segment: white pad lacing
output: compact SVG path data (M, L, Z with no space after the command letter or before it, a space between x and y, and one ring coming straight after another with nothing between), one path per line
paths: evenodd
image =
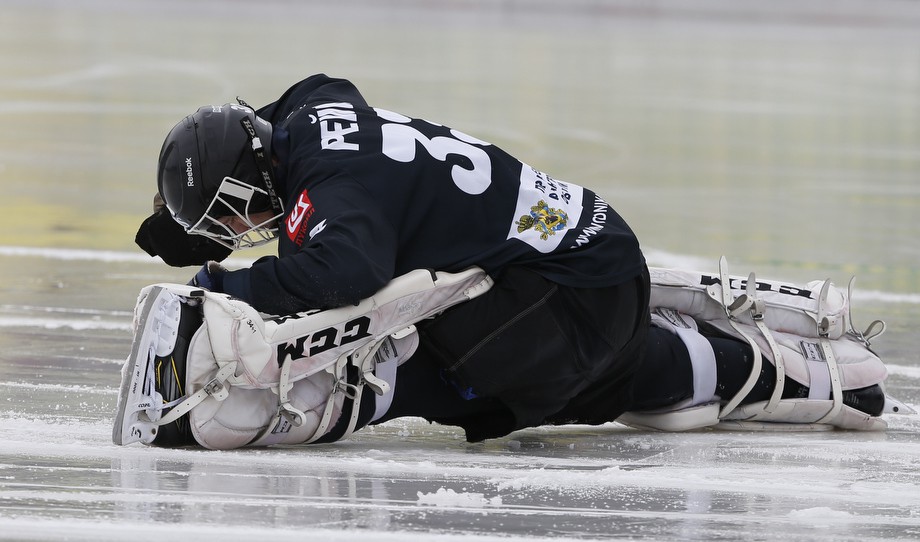
M375 414L371 421L384 415L392 400L398 365L407 360L419 345L415 325L409 325L402 330L362 347L350 355L343 355L332 365L323 370L333 378L333 385L323 405L322 413L314 430L303 442L312 444L327 434L335 422L334 418L343 400L350 403L351 411L346 429L340 438L344 438L355 432L364 388L369 387L376 395ZM249 446L266 446L283 442L291 426L300 427L306 420L306 414L292 406L286 393L278 393L281 403L274 417L263 432L250 442ZM282 378L278 389L292 390L294 383L288 380L289 371L282 367ZM359 376L355 382L349 382L348 367L356 367ZM284 365L291 363L289 357Z
M341 438L345 438L354 432L360 412L362 394L365 387L370 387L379 396L389 392L391 386L384 380L376 377L373 373L375 355L385 341L381 340L375 343L364 346L343 362L342 360L334 365L336 382L334 390L330 395L325 407L321 422L312 436L305 443L312 443L325 435L329 428L330 415L337 393L342 393L352 402L350 415L346 429ZM347 367L348 363L359 369L358 383L350 384L347 380ZM412 332L416 331L412 325Z
M168 407L174 407L155 423L159 426L165 425L175 421L190 411L196 406L209 397L213 397L219 401L225 400L229 395L228 389L224 384L229 377L233 375L237 365L236 361L224 365L218 370L214 378L197 391L184 397L163 405L164 409Z
M731 325L751 346L754 351L755 362L751 373L745 384L721 410L720 419L728 417L753 388L760 374L762 354L756 342L738 323L738 316L748 310L752 321L769 346L776 371L776 382L770 399L763 407L764 417L773 413L781 400L785 382L784 360L780 349L772 333L764 321L765 304L756 294L756 278L753 272L748 277L745 293L736 298L732 295L726 257L720 258L720 284L709 287L719 290L721 301ZM828 413L815 423L824 423L832 419L840 410L843 405L843 396L836 359L827 337L827 329L826 306L829 288L831 283L829 279L824 281L818 300L818 332L828 378L815 372L810 384L816 384L824 380L830 380L832 405Z
M628 425L668 430L683 430L712 425L761 429L809 430L831 428L870 430L884 429L884 421L843 404L843 390L858 389L881 383L887 374L883 362L869 349L869 340L885 330L884 322L875 321L862 333L853 330L848 294L833 287L829 280L811 282L803 287L774 281L757 281L753 273L745 279L729 276L724 256L720 261L719 275L686 271L650 268L652 281L651 308L655 311L672 308L718 332L747 342L753 351L753 369L740 390L726 402L716 416L706 404L691 407L683 403L655 413L626 413L621 420ZM776 382L769 400L751 404L740 405L759 379L764 356L776 367ZM809 398L783 399L782 394L789 374L797 381L809 387ZM886 396L885 412L904 412L901 404Z
M754 361L751 373L743 386L722 409L719 417L725 417L744 399L753 388L760 375L762 364L762 354L758 345L738 324L738 317L747 310L752 320L768 344L773 355L773 360L776 370L776 384L771 398L764 409L771 413L781 398L785 380L785 374L783 356L772 334L764 321L765 304L756 295L756 278L753 272L748 277L745 293L736 298L732 296L726 258L723 256L720 260L720 296L715 298L720 300L731 325L750 345L754 353Z

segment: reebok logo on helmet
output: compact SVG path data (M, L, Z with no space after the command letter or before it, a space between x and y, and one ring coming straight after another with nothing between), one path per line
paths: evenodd
M187 179L187 187L194 187L194 178L193 174L192 161L191 157L187 157L185 160Z

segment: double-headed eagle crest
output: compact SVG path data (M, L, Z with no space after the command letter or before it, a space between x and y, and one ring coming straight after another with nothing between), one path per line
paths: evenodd
M529 214L521 216L519 220L515 222L518 226L518 232L521 233L529 229L533 229L540 233L540 240L546 240L558 231L565 229L568 219L568 215L563 210L551 208L542 198L535 206L532 206Z

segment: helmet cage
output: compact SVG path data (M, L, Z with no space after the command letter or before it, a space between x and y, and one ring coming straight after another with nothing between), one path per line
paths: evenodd
M234 250L259 246L270 242L276 238L278 231L278 220L283 216L283 212L275 214L269 218L258 223L253 220L250 207L256 195L268 196L267 191L228 176L222 180L215 196L209 205L201 219L186 230L190 233L205 236L224 246ZM228 224L220 220L228 217L235 217L243 221L247 226L246 230L238 233Z

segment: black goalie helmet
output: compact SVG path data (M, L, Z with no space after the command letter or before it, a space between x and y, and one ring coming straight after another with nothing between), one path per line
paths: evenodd
M283 209L274 184L270 149L272 130L271 124L258 117L249 106L233 104L204 106L178 123L169 133L160 152L158 167L158 190L175 220L190 233L206 236L232 249L261 245L275 239Z

